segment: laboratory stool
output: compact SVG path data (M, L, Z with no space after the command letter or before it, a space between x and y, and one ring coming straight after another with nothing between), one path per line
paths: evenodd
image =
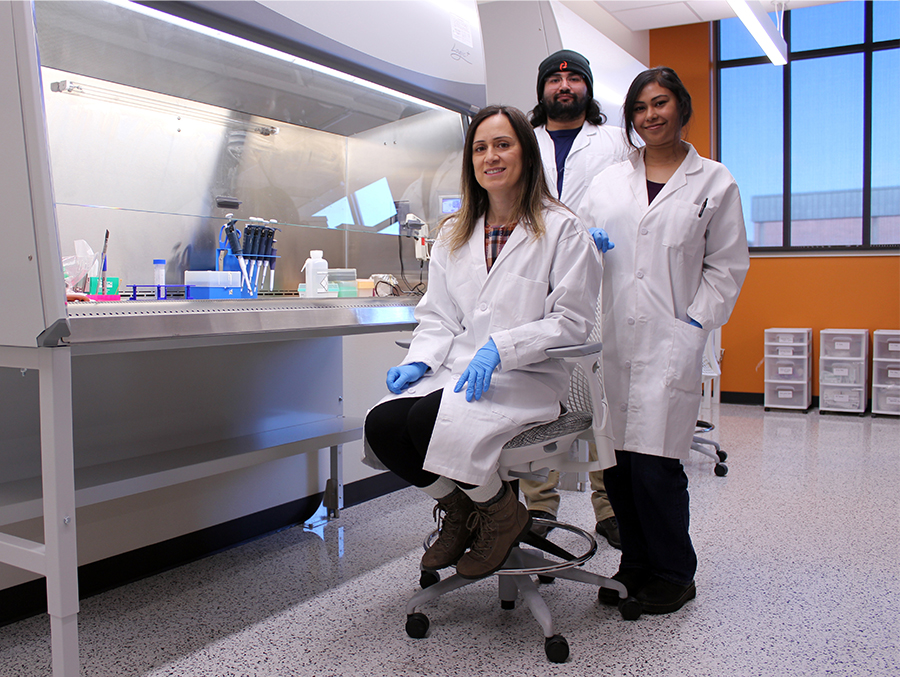
M719 444L713 440L696 435L698 433L706 433L714 429L714 424L702 420L698 420L695 429L695 434L691 445L691 449L711 458L715 461L714 471L717 476L722 477L726 476L728 472L728 466L724 463L728 456L726 452L722 450Z
M597 551L597 542L590 532L559 521L533 518L532 530L514 547L501 569L496 572L499 599L503 609L513 609L519 594L542 629L546 656L551 662L562 663L569 657L569 646L566 638L556 632L551 613L538 588L538 584L560 579L576 581L596 586L598 599L601 589L615 590L619 596L618 610L625 620L635 620L641 615L641 605L620 582L593 573L581 568ZM507 442L500 455L500 477L513 483L514 490L518 493L518 478L545 480L550 469L583 472L600 469L600 462L578 462L571 459L572 446L580 438L589 437L599 445L612 445L608 430L608 407L602 387L602 376L598 358L600 343L575 349L550 349L549 356L572 360L578 365L572 381L582 380L582 391L593 391L586 410L562 407L560 417L554 421L528 429ZM419 582L422 588L406 603L406 631L411 638L424 638L430 625L427 615L417 610L424 604L480 580L465 579L455 573L442 581L437 571L421 570ZM543 538L534 532L536 527L551 527L555 530ZM438 536L436 530L426 538L424 548L428 548Z

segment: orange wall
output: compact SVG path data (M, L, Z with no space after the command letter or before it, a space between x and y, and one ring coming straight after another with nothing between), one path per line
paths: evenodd
M814 357L818 360L818 330L831 328L900 329L900 256L889 256L809 256L753 257L748 275L731 319L721 332L724 352L721 391L762 394L764 390L763 351L763 331L775 327L813 327ZM710 57L710 24L694 24L650 31L650 66L671 66L679 75L692 95L694 117L687 138L701 154L710 157L713 135L713 97L711 85L714 65ZM814 370L813 394L818 394L817 366Z
M649 55L650 67L665 66L672 68L678 75L691 95L693 114L687 130L686 140L694 146L699 154L705 157L712 157L711 108L712 97L710 76L713 66L710 60L710 25L705 23L659 29L650 31Z

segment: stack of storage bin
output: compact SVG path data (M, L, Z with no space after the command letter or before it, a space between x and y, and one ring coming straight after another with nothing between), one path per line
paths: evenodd
M864 413L866 409L868 392L867 385L868 377L867 364L869 331L865 329L822 329L820 335L819 410L824 411Z
M777 408L806 410L811 406L812 390L811 372L812 360L812 328L772 328L765 330L765 394L764 405L766 409Z
M875 330L873 340L872 414L881 414L900 415L900 331L894 330Z

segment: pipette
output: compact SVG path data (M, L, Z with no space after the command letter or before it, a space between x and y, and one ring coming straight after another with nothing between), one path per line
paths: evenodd
M246 283L248 290L252 292L252 288L248 274L246 264L244 259L239 237L234 226L237 220L232 219L225 227L226 236L233 253L237 259L241 270L243 281Z

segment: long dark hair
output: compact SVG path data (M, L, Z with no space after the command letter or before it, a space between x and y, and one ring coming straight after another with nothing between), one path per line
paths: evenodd
M638 147L633 140L633 128L634 108L636 100L646 86L654 82L672 92L678 103L681 114L681 126L685 127L692 116L692 107L690 94L674 70L667 67L660 66L643 72L636 77L630 86L623 107L623 115L625 123L625 133L629 144L634 148Z
M597 126L604 125L607 121L607 117L602 111L599 103L594 99L590 99L586 109L586 121ZM542 101L534 107L530 113L530 121L533 128L536 128L547 123L547 114Z
M479 218L486 215L490 204L489 195L476 179L473 162L473 142L479 125L493 115L502 114L509 120L522 150L522 173L519 181L521 189L514 208L514 216L522 226L539 238L545 231L542 208L547 204L560 204L551 194L545 180L539 147L530 125L522 112L517 108L500 105L491 105L480 110L471 121L466 134L461 181L461 206L459 211L442 219L439 226L447 224L449 231L447 237L451 251L457 250L470 239Z

